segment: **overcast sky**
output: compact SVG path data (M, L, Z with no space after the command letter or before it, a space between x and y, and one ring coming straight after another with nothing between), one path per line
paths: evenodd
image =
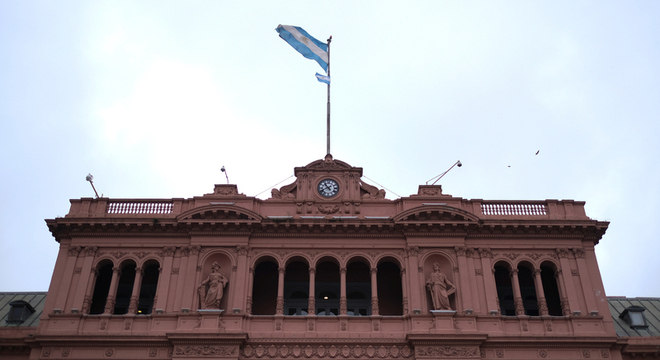
M657 158L660 153L660 1L430 1L426 2L348 1L251 2L207 1L1 1L0 6L0 149L2 207L0 220L0 291L47 291L58 248L43 220L66 215L70 199L95 195L84 177L92 172L98 191L111 198L157 198L190 197L212 192L213 184L225 182L220 165L243 194L267 198L273 186L293 175L293 169L325 156L326 87L313 76L322 69L293 50L274 32L277 24L299 25L321 41L333 36L331 52L332 96L332 153L335 158L363 168L368 181L386 187L389 199L417 193L417 186L461 160L465 166L453 169L441 182L445 193L469 199L572 199L586 201L587 216L612 223L596 250L607 295L660 296L660 241L659 237L660 173Z

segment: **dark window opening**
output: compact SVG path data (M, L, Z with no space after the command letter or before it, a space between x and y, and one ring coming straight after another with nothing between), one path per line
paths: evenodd
M97 269L95 282L89 314L103 314L109 292L109 289L112 278L113 270L113 264L109 261L99 265Z
M379 313L381 315L403 315L403 301L401 272L398 266L392 262L386 261L379 264L377 270L377 281Z
M136 267L135 263L131 261L128 261L122 264L117 289L113 314L119 315L127 313L129 308L130 300L132 293L135 279Z
M523 305L525 315L532 316L539 316L539 312L533 271L530 267L523 265L518 265L518 277Z
M322 316L325 315L339 315L340 274L339 267L336 263L329 261L323 261L317 265L315 276L315 293L316 315Z
M347 280L346 284L347 300L347 315L364 316L371 315L371 275L370 268L365 262L353 262L347 265Z
M278 266L275 262L269 261L265 261L258 264L255 269L254 274L252 296L252 314L257 315L274 315L276 311L278 275Z
M18 324L22 323L30 317L36 310L28 303L22 300L17 300L10 302L10 308L8 316L6 322L10 324Z
M308 294L309 286L309 268L306 263L299 261L293 261L288 264L285 271L284 282L284 306L286 310L285 315L306 315L308 312L308 304L309 298Z
M500 264L495 264L495 279L501 314L507 316L516 316L510 272L508 266Z
M140 288L137 313L140 314L151 314L153 309L156 293L159 275L159 264L154 261L150 261L144 267L142 281Z
M555 270L553 266L541 265L541 276L544 293L546 299L546 303L548 308L548 314L552 316L562 316L561 300L557 283Z

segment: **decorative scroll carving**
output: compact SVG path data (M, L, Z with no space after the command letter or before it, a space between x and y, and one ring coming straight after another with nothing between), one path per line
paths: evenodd
M175 346L174 353L178 356L198 357L199 356L233 356L236 354L237 350L236 346L222 346L200 345L190 345L186 346Z
M418 195L427 196L442 196L442 189L440 185L420 185L418 188Z
M482 248L478 249L480 256L486 258L492 258L493 256L493 254L490 248Z
M458 256L465 256L466 254L466 250L468 250L464 247L455 247L455 251Z
M219 263L213 262L211 266L211 272L205 280L200 283L198 290L200 304L198 305L203 309L220 309L220 303L224 294L224 288L228 282L228 280L220 271L221 267Z
M225 196L238 195L238 192L237 185L233 184L216 184L214 190L214 194L217 195Z
M561 258L568 258L569 256L569 250L565 248L559 248L561 249L556 249L556 251L557 255Z
M360 196L364 199L384 199L386 194L385 190L381 189L379 189L376 187L368 184L362 181L359 182L362 196Z
M95 256L98 249L98 247L93 246L91 247L85 247L85 248L84 252L85 256Z
M339 206L337 205L319 205L318 208L319 212L320 212L324 214L332 214L338 212L339 208Z
M574 248L572 250L576 258L584 258L585 254L584 250L580 248Z
M294 199L295 197L295 193L294 191L297 187L297 180L292 183L284 186L279 189L272 189L271 192L271 197L275 199Z
M388 346L386 345L375 346L371 345L366 346L358 344L355 345L351 344L344 345L338 344L310 344L306 345L276 344L247 344L241 351L241 358L253 359L266 358L347 358L358 359L362 358L367 359L411 358L413 354L410 346L396 344Z
M174 247L163 247L163 248L160 254L161 257L172 256L174 255L176 248Z
M548 355L548 354L547 350L543 349L538 350L538 354L537 352L538 357L542 358L546 358Z
M448 358L479 358L480 354L479 350L477 346L420 346L415 348L416 357Z
M73 246L68 249L68 255L73 257L77 257L82 250L82 247L78 246Z
M245 246L236 246L236 252L240 255L244 256L247 255L248 251L248 248Z

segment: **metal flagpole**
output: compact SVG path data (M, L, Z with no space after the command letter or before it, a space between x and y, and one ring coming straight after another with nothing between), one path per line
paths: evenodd
M327 39L328 51L328 58L327 75L330 80L327 85L327 155L331 155L330 148L330 85L331 81L330 74L330 44L332 39L332 35Z

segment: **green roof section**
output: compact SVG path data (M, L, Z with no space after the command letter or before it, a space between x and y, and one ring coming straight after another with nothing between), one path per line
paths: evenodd
M0 327L36 327L39 323L39 319L43 311L46 298L47 292L0 292ZM10 304L15 301L23 301L29 304L35 311L22 322L18 323L7 322L11 307Z
M625 297L607 297L609 308L613 319L616 332L618 337L649 337L660 336L660 298L644 297L629 298ZM620 317L624 310L633 306L639 306L644 308L643 314L647 327L643 328L632 328L625 320Z

